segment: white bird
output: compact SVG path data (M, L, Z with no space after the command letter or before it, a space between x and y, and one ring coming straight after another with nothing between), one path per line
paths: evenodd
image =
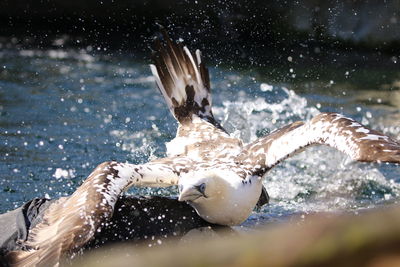
M351 119L335 113L321 113L308 122L295 122L271 133L248 144L228 134L215 119L212 112L212 103L208 71L201 59L200 50L193 54L182 44L172 42L167 33L163 32L165 42L156 41L153 57L155 64L150 66L158 87L179 124L176 137L167 144L167 157L139 165L115 162L106 162L99 165L70 197L61 198L44 213L43 221L32 229L27 240L22 242L23 250L11 252L8 256L13 266L36 265L57 265L61 256L70 254L82 247L112 216L117 198L126 189L132 186L148 186L155 187L179 185L179 201L188 201L202 218L209 222L224 225L237 225L246 220L254 208L263 190L262 181L264 175L281 161L311 145L318 144L331 146L347 154L354 160L368 162L383 162L400 163L400 143L381 133L370 129Z

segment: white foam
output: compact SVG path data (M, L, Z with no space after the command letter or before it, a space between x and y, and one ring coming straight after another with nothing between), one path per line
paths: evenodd
M56 169L53 175L56 179L65 178L65 179L74 178L75 176L75 169L68 169L56 168Z

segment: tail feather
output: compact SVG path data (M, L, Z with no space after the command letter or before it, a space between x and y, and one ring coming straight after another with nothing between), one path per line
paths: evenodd
M165 42L161 42L157 38L154 44L155 52L153 56L154 65L150 65L151 70L156 80L158 87L165 99L174 117L181 123L192 118L192 115L196 115L203 119L213 123L215 122L211 109L212 102L211 100L210 83L208 71L201 59L201 52L197 50L194 57L188 48L180 43L176 43L171 40L165 30L162 30Z

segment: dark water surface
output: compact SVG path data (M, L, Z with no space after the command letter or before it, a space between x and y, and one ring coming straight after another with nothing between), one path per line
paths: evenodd
M173 137L177 126L156 88L147 65L130 57L113 57L93 54L83 50L4 50L0 52L0 194L1 200L0 212L11 210L32 198L46 196L54 198L71 194L97 164L111 159L140 163L163 156L165 151L164 143ZM222 67L210 69L213 89L214 112L229 132L242 138L247 142L288 123L301 119L308 119L322 111L337 111L352 117L367 125L400 139L400 71L392 71L386 74L378 71L340 69L317 80L297 79L281 84L268 82L272 74L267 68L255 71L235 72ZM265 178L264 183L271 196L271 204L252 215L247 224L283 219L293 214L304 214L322 211L355 211L400 201L400 166L356 163L343 154L327 147L313 147L273 169ZM130 194L176 194L176 189L138 189L132 188ZM289 76L306 70L284 70ZM338 77L339 72L343 78L339 81L331 77Z

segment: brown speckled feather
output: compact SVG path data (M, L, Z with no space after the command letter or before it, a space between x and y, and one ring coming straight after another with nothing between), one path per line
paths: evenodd
M366 162L381 162L400 163L400 143L385 135L377 131L370 129L351 119L335 113L321 113L310 121L306 123L300 122L296 122L280 129L245 146L243 150L236 160L245 166L253 172L265 172L280 162L294 153L299 152L306 147L315 144L321 144L333 147L345 153L355 160Z
M165 42L161 42L156 38L154 47L155 51L152 57L155 64L151 65L151 69L156 79L159 90L163 95L172 113L178 121L182 122L189 119L194 114L213 123L215 122L211 109L212 100L211 99L209 78L208 77L208 71L203 62L201 62L201 56L199 50L194 57L188 49L181 44L172 42L167 33L163 31Z
M155 64L151 66L153 74L156 79L158 87L166 100L174 117L178 120L179 124L176 138L167 145L167 152L168 156L186 156L196 161L207 161L219 158L222 159L239 153L243 143L239 140L230 136L226 132L215 119L212 113L211 104L210 84L208 71L201 59L200 51L197 50L194 56L189 50L181 44L172 42L167 33L163 30L164 42L155 41L155 52L153 55L153 60Z
M165 158L141 165L113 162L106 162L101 164L94 170L80 187L69 197L60 199L51 205L45 212L42 221L31 230L26 241L22 240L22 250L10 252L7 257L11 266L57 266L61 259L76 252L91 239L96 231L100 231L102 226L111 218L116 200L123 190L131 185L142 186L168 186L177 184L180 172L185 172L190 161L184 158L171 159Z

